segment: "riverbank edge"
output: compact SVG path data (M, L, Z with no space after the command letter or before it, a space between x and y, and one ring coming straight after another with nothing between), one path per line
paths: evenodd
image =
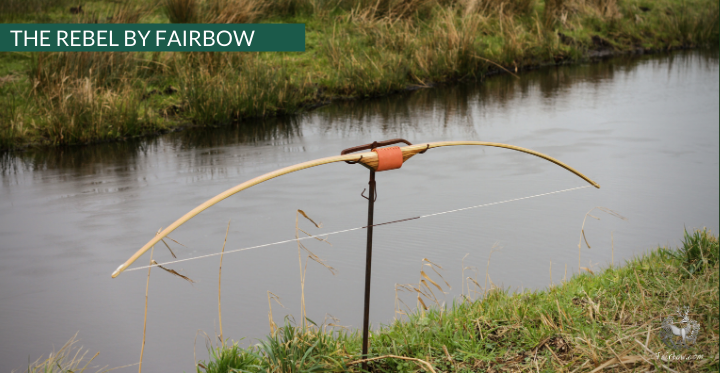
M156 129L131 136L120 136L74 144L54 144L46 142L31 141L19 144L13 144L3 147L4 142L0 141L0 153L24 152L29 150L98 145L99 144L122 142L130 140L158 137L170 133L183 131L188 129L221 127L234 124L233 122L225 123L197 124L190 119L168 121L166 128ZM348 97L337 96L322 98L308 102L298 111L291 113L279 112L263 116L251 116L239 118L237 121L299 115L338 102L342 102L375 99L422 89L430 89L450 84L475 81L479 82L492 76L509 74L510 72L504 68L490 67L486 72L472 79L454 78L438 81L428 82L424 87L410 85L401 90L392 91L388 94L379 94L366 97L360 94ZM609 59L624 56L640 56L652 54L670 54L678 51L699 49L693 46L674 46L668 45L661 48L645 48L639 47L629 50L619 50L603 48L588 50L582 58L553 61L549 60L538 63L518 66L517 73L532 71L553 66L567 66L585 63L596 63Z
M685 234L682 246L676 249L661 247L629 260L622 266L610 266L596 275L588 269L566 281L542 290L513 293L490 284L479 299L474 299L469 290L449 307L424 309L408 314L407 318L384 326L372 333L369 368L371 372L526 371L624 371L628 369L651 366L658 370L693 372L717 371L719 366L718 346L719 324L718 310L719 260L718 237L704 229ZM198 362L196 371L214 373L236 371L361 371L359 361L361 338L358 330L350 331L312 323L307 327L297 327L287 323L256 345L245 349L229 342L210 349L211 360ZM662 341L662 320L671 315L679 322L676 309L688 306L690 319L697 321L700 327L696 342L688 347L673 349Z

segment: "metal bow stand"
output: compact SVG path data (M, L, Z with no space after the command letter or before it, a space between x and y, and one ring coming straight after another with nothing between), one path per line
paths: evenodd
M368 220L366 228L367 229L366 260L365 280L364 303L363 326L362 359L368 359L369 338L369 315L371 280L372 248L373 226L374 203L377 198L376 184L375 177L376 170L367 166L370 170L369 181L369 198L364 195L365 189L360 195L368 200ZM377 148L398 143L404 143L408 145L412 145L409 141L402 139L393 139L380 142L375 141L371 144L362 145L346 149L341 152L341 156L347 154L364 150L374 150ZM362 369L367 371L368 367L367 362L362 362ZM355 164L359 162L359 161L345 161L349 164Z

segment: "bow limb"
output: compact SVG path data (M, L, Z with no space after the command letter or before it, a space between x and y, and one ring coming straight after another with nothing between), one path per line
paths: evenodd
M277 170L252 179L227 190L197 207L186 214L159 233L112 273L112 278L116 277L126 269L144 253L174 230L204 210L229 197L241 191L276 177L320 165L344 161L355 161L374 171L378 165L378 157L376 152L371 152L356 153L345 155L329 157L302 163ZM421 144L401 147L403 155L403 162L415 155L427 149L446 146L469 145L489 146L509 149L533 155L554 163L577 175L595 187L600 189L599 185L575 169L556 159L541 153L525 148L500 143L473 141L447 141Z
M344 161L356 161L361 158L378 158L375 152L365 152L338 156L328 157L302 163L277 170L252 179L245 182L225 191L200 205L186 214L159 233L112 273L112 277L115 278L126 269L143 254L153 246L181 225L208 208L225 199L241 191L271 179L287 174L309 168L325 164Z
M470 145L488 146L508 149L530 154L549 161L573 173L595 187L599 189L600 185L568 165L550 156L528 149L512 145L491 142L471 141L447 141L443 142L438 142L419 144L402 147L403 155L403 162L416 154L428 149L447 146ZM377 168L377 157L373 158L364 157L360 162L367 167L373 169Z

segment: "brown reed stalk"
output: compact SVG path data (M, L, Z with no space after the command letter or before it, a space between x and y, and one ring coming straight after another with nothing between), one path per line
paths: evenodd
M226 247L227 237L229 232L230 220L229 220L223 245L221 255L219 267L218 298L219 325L220 337L221 345L224 346L224 342L222 325L221 306L221 279L222 265L224 253L225 245Z
M296 212L296 216L295 237L297 241L300 273L301 289L301 327L306 327L306 312L304 294L305 279L308 259L312 259L326 268L334 275L335 273L335 269L324 262L324 260L317 256L299 241L299 233L302 232L308 236L313 237L317 240L323 242L330 244L327 240L317 237L315 237L309 233L299 228L299 216L301 215L312 223L317 228L322 228L322 223L317 223L312 219L302 210L298 209ZM303 267L302 258L302 250L305 250L308 256Z
M496 251L494 249L490 252L486 268L486 272L485 281L483 288L483 292L484 292L483 296L484 298L487 294L487 284L489 277L489 266L492 254L492 253ZM490 279L490 283L492 284L492 282Z
M395 301L396 305L396 314L404 315L408 315L412 313L410 308L402 299L399 295L399 291L407 291L415 294L415 289L409 284L395 284L395 289L396 297ZM408 312L403 311L401 305L404 305Z
M400 301L398 291L398 285L396 282L395 287L395 291L394 310L394 319L396 322L398 313L401 315L405 314L400 307Z
M468 252L463 258L461 261L461 296L465 295L464 294L465 289L465 285L467 282L464 275L464 270L465 272L466 267L464 264L464 260L469 256ZM469 283L468 285L468 296L469 294Z
M578 263L579 271L585 267L581 267L581 250L583 239L588 249L592 248L591 247L585 235L584 228L586 221L587 217L589 216L597 220L601 219L590 214L592 211L596 209L618 218L625 221L629 219L616 212L605 207L598 206L594 207L586 213L582 223L581 230L580 239L578 245L579 252L578 259ZM614 245L613 250L614 252Z
M142 369L142 363L143 359L145 342L146 338L147 315L148 305L148 301L150 274L151 273L154 250L154 246L152 246L151 249L150 259L150 263L148 269L148 274L146 284L145 304L144 315L144 319L143 336L141 348L141 354L139 364L139 373L141 373ZM162 231L162 227L157 231L156 235Z
M553 287L553 283L552 270L552 262L550 259L550 266L549 271L551 283L550 282L550 287Z
M474 266L464 266L464 259L470 254L466 254L462 261L462 269L461 273L462 277L461 281L464 281L464 286L462 290L464 292L466 286L467 292L467 296L466 294L465 299L471 301L472 297L470 287L470 282L472 282L477 289L481 288L477 281L470 276L464 276L464 270L470 270L474 273L477 278L478 274L478 268ZM473 290L473 293L478 294L478 290Z
M434 301L436 305L440 307L440 303L429 284L429 283L435 286L438 290L444 294L446 294L440 285L429 277L423 270L424 266L428 266L445 282L446 286L451 287L441 274L434 268L436 267L442 269L442 267L434 263L427 258L423 258L421 262L420 277L417 288L413 288L417 294L417 301L416 308L419 308L419 305L422 304L421 314L424 315L424 311L429 308L422 299L421 296L423 296L430 300ZM424 286L425 291L422 290Z
M612 230L611 232L611 263L613 267L614 265L614 238Z
M269 306L269 315L268 313L269 320L269 324L271 332L271 336L275 336L275 334L279 329L273 318L272 307L271 300L275 300L281 307L285 308L285 307L280 301L280 300L279 296L278 296L273 293L269 291L267 291L268 302Z
M302 245L299 240L297 241L298 247L298 253L300 274L301 296L301 327L304 327L305 323L305 318L306 312L305 307L304 290L305 274L303 270L302 262L301 247ZM299 239L299 209L296 213L295 239ZM307 260L306 263L307 266Z

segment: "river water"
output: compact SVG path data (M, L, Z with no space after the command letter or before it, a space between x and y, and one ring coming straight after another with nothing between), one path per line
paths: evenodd
M213 129L187 130L154 138L110 144L0 155L0 371L24 370L30 361L57 349L75 333L100 365L115 367L138 362L141 347L147 270L129 271L112 280L109 274L162 228L209 198L250 178L293 164L337 154L344 148L399 136L413 142L468 140L500 142L537 150L570 164L602 186L478 208L375 228L371 310L373 326L393 321L396 284L418 283L423 257L438 264L451 289L428 267L424 268L448 293L435 292L439 302L450 302L463 292L463 272L485 286L491 283L512 290L544 288L578 272L579 265L596 271L663 245L679 245L684 227L718 229L719 92L718 53L697 51L536 70L515 76L495 76L483 82L419 90L386 98L333 104L298 117L249 122ZM324 224L320 230L301 218L301 228L313 234L365 226L368 202L360 196L369 175L363 166L335 163L276 178L238 194L205 211L170 235L184 246L169 242L179 259L220 252L229 220L226 251L294 238L297 208ZM542 159L504 149L469 146L433 149L408 161L399 171L377 173L378 191L374 222L382 222L556 191L586 185L582 179ZM198 360L207 358L203 332L218 340L218 256L167 265L194 280L194 285L160 270L152 270L143 368L147 371L193 371L195 345ZM223 335L245 346L268 334L268 291L279 296L284 308L273 301L273 317L281 325L286 314L300 320L300 287L297 245L293 242L225 255L222 276ZM366 231L358 230L328 237L329 243L305 241L307 247L334 268L335 274L312 261L308 264L305 285L307 317L319 323L331 314L339 325L361 327ZM596 209L584 224L590 248L577 253L585 213L598 205L627 217L626 221ZM160 263L173 259L165 246L156 246L154 256ZM416 302L411 294L399 294L413 308ZM134 266L147 265L146 254Z

